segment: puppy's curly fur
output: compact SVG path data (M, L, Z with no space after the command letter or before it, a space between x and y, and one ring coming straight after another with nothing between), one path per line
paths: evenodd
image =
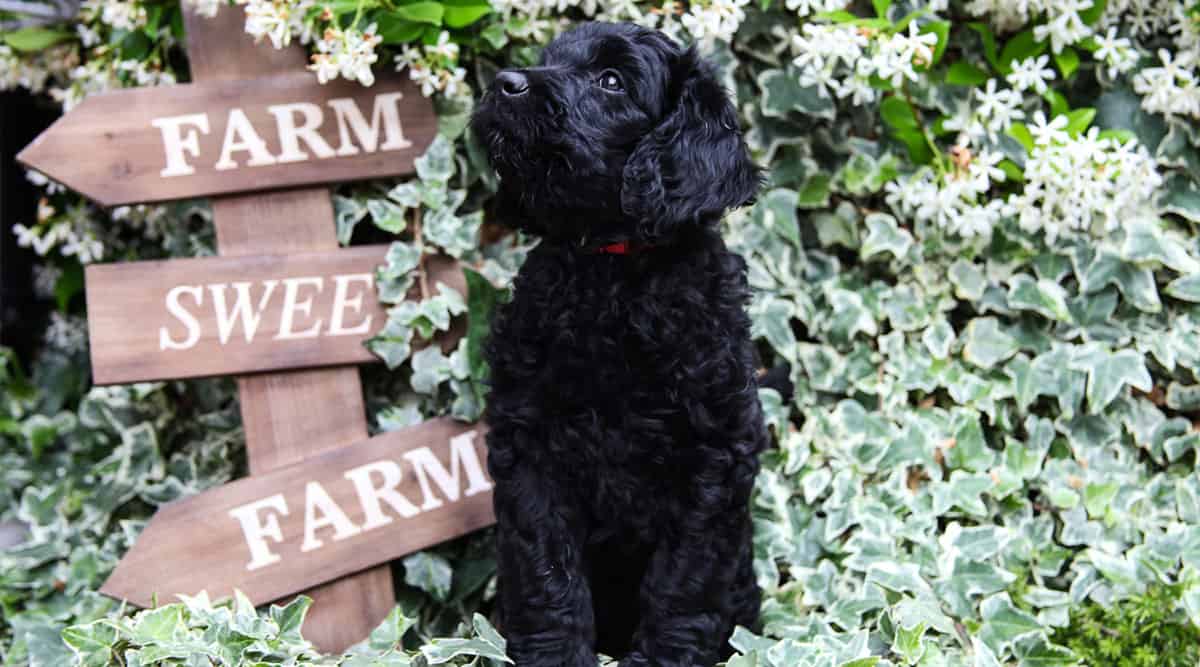
M501 180L495 211L507 224L542 237L515 279L513 300L497 309L486 351L491 367L488 448L498 524L499 619L518 667L595 667L597 649L623 657L621 666L708 666L722 658L734 625L755 625L761 598L753 575L749 497L767 436L757 396L744 260L726 248L716 228L723 212L753 199L761 180L738 130L735 111L708 63L654 31L627 24L588 23L561 36L546 48L539 66L500 73L472 121ZM637 253L597 253L598 246L628 241Z

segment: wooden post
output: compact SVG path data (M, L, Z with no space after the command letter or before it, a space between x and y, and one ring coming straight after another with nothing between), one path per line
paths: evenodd
M251 475L259 474L368 437L360 377L356 367L335 368L244 376L237 380ZM326 187L212 198L212 205L220 255L240 255L328 250L337 247L331 195ZM192 78L196 82L257 77L296 71L308 64L305 52L298 46L281 50L256 44L244 30L244 12L238 7L223 5L215 18L198 17L189 3L182 3ZM324 652L336 653L361 640L390 612L395 602L390 566L384 565L306 591L315 601L304 628L305 636Z

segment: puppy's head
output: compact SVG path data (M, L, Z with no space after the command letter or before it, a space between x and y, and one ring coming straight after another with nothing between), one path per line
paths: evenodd
M501 180L496 204L506 222L534 233L568 240L618 238L661 243L691 225L714 225L726 209L742 205L755 196L761 179L738 130L736 112L710 66L692 50L684 50L660 33L631 24L587 23L560 36L545 49L538 67L500 71L473 117L473 131L482 141Z

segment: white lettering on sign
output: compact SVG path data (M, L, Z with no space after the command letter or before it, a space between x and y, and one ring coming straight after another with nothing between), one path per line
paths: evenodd
M346 540L392 523L396 517L406 519L491 489L494 485L486 478L474 441L479 431L471 430L449 440L449 471L429 447L416 448L403 456L417 476L422 502L420 508L398 490L403 476L400 463L387 458L347 470L342 477L350 483L356 503L353 508L341 506L319 481L308 481L303 488L305 509L302 538L299 551L303 553L322 548L328 539L335 541ZM278 518L288 515L288 504L284 493L279 493L234 508L227 513L239 522L250 554L246 569L253 570L281 562L283 557L271 549L271 542L282 544L286 540ZM430 479L446 499L436 498Z
M271 551L265 539L269 538L276 542L283 542L283 536L278 521L278 516L286 516L288 512L286 500L282 494L277 494L230 510L229 515L238 520L251 555L251 559L246 568L251 571L280 561L281 557ZM267 514L264 520L260 518L259 510L274 510L275 514Z
M169 289L164 298L164 308L174 323L165 324L159 328L159 350L188 350L195 346L205 334L202 322L215 322L216 339L222 346L228 344L238 330L246 343L253 343L266 315L277 301L279 327L273 340L291 340L329 336L363 335L370 331L373 314L363 314L365 295L373 290L373 275L368 273L332 275L333 291L328 317L313 317L315 299L325 290L326 280L321 276L284 278L255 282L214 283L202 285L179 285ZM201 317L197 314L206 307L211 309L212 317Z
M185 153L189 153L194 157L198 157L200 152L197 130L206 134L210 131L207 114L203 113L153 119L151 124L162 131L164 149L166 154L166 166L159 174L163 177L183 176L195 173L195 169L188 164ZM183 128L184 124L194 126L185 132Z
M274 154L243 108L232 108L227 113L220 153L211 167L217 171L300 162L409 148L413 144L403 134L398 105L403 96L399 91L375 95L369 121L353 98L338 98L325 101L336 122L338 145L336 151L320 133L329 115L319 104L300 102L267 106L266 111L273 119L280 153ZM199 135L210 133L210 120L207 112L152 119L151 124L160 130L165 160L160 176L166 178L196 174L195 162L203 159Z

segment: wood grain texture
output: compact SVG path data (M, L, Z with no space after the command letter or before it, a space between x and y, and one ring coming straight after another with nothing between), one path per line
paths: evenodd
M242 255L87 266L85 277L93 379L96 385L247 373L378 361L362 344L386 324L386 314L372 282L376 267L385 261L387 245L288 254ZM448 258L432 258L426 263L431 285L441 281L465 294L467 288L459 264ZM248 307L249 317L232 316L239 301ZM284 320L290 318L289 336L279 338ZM315 327L317 336L297 338L296 334ZM221 244L246 247L223 234ZM293 307L287 306L289 281L293 289ZM362 326L366 332L346 334ZM222 320L229 327L222 338ZM241 295L237 284L247 285Z
M272 76L115 91L90 96L51 126L18 155L18 160L106 206L357 180L408 173L436 134L436 120L431 103L408 78L394 73L382 74L372 88L341 79L321 85L311 73L292 68ZM317 133L335 152L345 142L360 149L356 155L317 158L309 142L298 140L297 147L307 160L248 167L251 154L245 150L231 151L229 156L238 167L222 170L216 167L227 139L234 140L252 135L227 136L231 109L242 110L271 157L280 157L282 149L279 125L269 106L309 102L322 116ZM400 132L410 145L384 150L386 132L380 122L373 152L351 130L341 127L328 99L351 98L367 123L371 123L377 97L399 92L403 98L388 101L399 114ZM195 172L185 175L161 176L168 163L167 135L193 139L196 144L178 155ZM175 128L154 126L156 120L203 113L207 130L190 121ZM302 125L300 112L280 113ZM80 146L87 146L87 159L79 159ZM240 33L229 36L239 40L247 35ZM266 55L270 47L256 50Z
M314 584L331 581L493 523L491 483L486 477L484 427L441 418L306 458L300 462L246 478L161 507L100 590L106 594L146 607L153 599L168 600L178 593L193 594L205 589L212 597L230 596L236 587L258 605L288 596ZM335 540L336 528L327 525L311 531L322 545L303 552L307 521L326 514L305 512L313 481L318 484L355 527L370 526L363 499L346 471L382 462L396 465L402 477L394 489L421 511L406 518L385 502L378 505L390 522ZM286 513L272 509L254 509L261 523L273 516L282 539L262 538L276 562L248 570L254 559L242 523L230 512L281 494ZM414 463L425 448L456 481L450 493ZM344 604L336 613L327 605L329 623L345 627L362 616L364 604ZM385 583L372 574L372 579L355 579L342 586L370 598L376 586ZM372 486L383 487L382 473L370 475ZM451 440L458 437L459 456L451 456ZM474 474L462 454L473 452Z
M327 452L366 436L365 410L358 370L354 367L240 377L238 385L251 474L290 464L322 451ZM213 199L212 205L220 252L224 255L237 255L331 250L337 246L331 197L327 188L311 188L297 191ZM224 5L213 19L197 16L185 2L184 19L187 28L192 77L199 81L217 81L292 71L304 65L307 57L300 46L280 50L255 46L244 30L244 10ZM314 599L314 610L304 625L305 636L324 652L339 652L365 637L390 612L395 602L390 566L384 565L305 591Z

